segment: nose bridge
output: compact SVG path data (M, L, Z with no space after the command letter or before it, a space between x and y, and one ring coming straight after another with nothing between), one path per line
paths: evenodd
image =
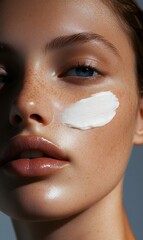
M37 71L35 69L33 66L29 66L31 67L26 67L25 70L24 75L22 81L21 88L17 96L16 101L17 102L28 102L26 103L33 101L35 102L37 97L39 98L40 92L40 83L42 79L42 78L41 74ZM40 74L40 78L39 80L39 76Z
M50 105L50 100L49 96L47 99L48 94L49 93L45 94L45 88L44 73L43 68L40 63L41 62L35 61L31 61L25 68L25 70L21 86L21 88L17 94L14 97L10 112L10 124L14 126L15 127L25 126L27 124L41 124L45 125L49 124L52 120L52 109Z

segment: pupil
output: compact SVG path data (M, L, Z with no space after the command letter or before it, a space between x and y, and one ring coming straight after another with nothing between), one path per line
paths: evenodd
M93 76L93 69L86 67L79 67L77 70L77 75L80 76L88 76L86 77L90 76Z

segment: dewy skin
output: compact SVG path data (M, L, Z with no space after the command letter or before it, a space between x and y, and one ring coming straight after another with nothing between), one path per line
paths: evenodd
M110 122L114 117L116 114L116 110L119 106L119 102L117 97L111 92L109 91L105 91L107 92L101 92L94 94L89 97L78 101L67 108L65 110L62 115L62 122L70 127L79 129L84 130L103 126Z

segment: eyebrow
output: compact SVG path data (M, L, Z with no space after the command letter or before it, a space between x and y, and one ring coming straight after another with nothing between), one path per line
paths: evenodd
M46 51L50 50L54 50L66 47L77 44L82 44L94 41L102 43L105 47L109 48L116 56L120 57L120 55L116 47L110 42L102 36L96 33L88 32L83 32L81 33L73 34L71 35L59 36L56 38L55 38L48 43L47 44L45 49ZM0 42L0 52L4 52L11 53L17 52L15 47L13 47L10 43L4 42Z
M77 44L82 44L94 41L96 42L100 42L101 43L111 50L114 54L120 57L119 53L116 47L110 42L102 36L98 34L90 32L83 32L81 33L74 34L72 35L60 36L54 39L46 45L46 51L49 50L53 50L62 48Z

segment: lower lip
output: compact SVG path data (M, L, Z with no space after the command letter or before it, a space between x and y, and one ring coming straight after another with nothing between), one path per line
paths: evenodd
M10 162L9 162L5 165L5 169L11 173L17 176L28 177L43 177L54 173L60 170L68 164L67 161L64 161L50 158L46 158L42 157L44 158L38 158L30 159L26 158L14 160Z

